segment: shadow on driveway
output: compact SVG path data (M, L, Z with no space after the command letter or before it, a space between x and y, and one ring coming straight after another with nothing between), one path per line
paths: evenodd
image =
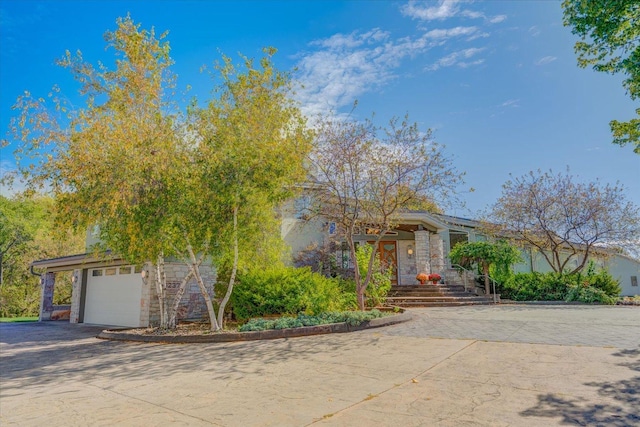
M74 327L77 325L53 325L40 323L21 326L13 325L0 329L1 354L0 361L0 381L3 385L0 395L4 396L11 389L48 384L53 378L84 379L105 375L113 379L121 378L128 380L162 378L182 373L207 372L215 379L230 380L246 374L259 374L273 364L280 364L292 359L307 359L313 355L338 351L349 351L375 344L380 339L372 334L353 333L288 339L217 344L190 344L186 345L130 343L100 340L93 337L105 327Z
M521 415L525 416L556 418L561 418L564 424L585 426L590 425L596 425L620 427L626 427L634 425L640 425L640 375L623 380L614 382L590 382L582 384L591 387L596 387L598 394L604 398L613 399L617 404L600 404L584 400L566 399L554 394L545 394L539 395L537 405L522 412ZM612 355L626 360L616 365L627 367L636 372L640 371L640 346L638 349L622 350Z

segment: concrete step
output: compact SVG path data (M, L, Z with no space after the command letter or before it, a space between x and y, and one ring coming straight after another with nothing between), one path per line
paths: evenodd
M440 293L436 294L403 294L399 295L395 294L388 294L386 298L397 298L395 299L404 298L439 298L443 297L452 298L461 298L476 297L476 295L465 293Z
M488 296L478 296L466 291L463 285L439 284L437 285L429 284L423 285L415 285L393 286L388 295L386 304L403 307L427 307L458 306L482 304L493 304L493 298Z
M424 285L426 286L403 286L391 287L390 292L402 293L429 292L465 292L464 286L448 285L436 285L438 286L428 285L430 286Z
M401 297L387 297L387 302L391 303L400 302L414 302L418 301L429 302L463 301L467 301L471 302L476 301L487 301L492 302L492 299L487 297L481 296L469 296L463 297L447 296L411 297L403 296Z
M489 305L493 303L492 301L459 301L437 302L423 302L418 301L414 302L406 302L399 304L395 304L389 303L390 305L394 305L400 307L408 308L413 307L449 307L477 305Z

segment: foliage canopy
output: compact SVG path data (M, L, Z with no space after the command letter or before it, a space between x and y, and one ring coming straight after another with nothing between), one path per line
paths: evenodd
M564 0L562 4L564 12L564 26L572 26L572 32L580 37L580 41L576 42L575 49L578 56L578 65L583 68L591 65L596 71L614 74L620 73L625 75L623 85L632 99L640 99L640 3L635 0ZM621 145L632 144L635 153L640 154L640 107L636 111L636 117L626 122L611 120L610 125L614 139L613 143Z
M591 254L603 247L613 248L637 246L640 236L640 209L626 199L623 186L602 185L598 182L578 183L569 172L563 173L542 172L538 170L508 181L503 186L502 195L492 208L487 227L492 234L511 239L518 244L527 246L539 252L555 272L578 272L586 266Z

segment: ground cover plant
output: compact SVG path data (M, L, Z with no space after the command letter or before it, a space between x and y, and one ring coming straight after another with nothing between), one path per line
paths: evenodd
M33 322L38 321L39 318L37 316L31 317L33 316L24 316L22 317L0 317L0 323L8 323L29 322Z
M260 318L252 319L238 328L239 332L258 331L276 329L281 329L320 325L324 324L345 323L351 326L357 326L373 319L382 317L389 314L374 309L370 311L325 312L315 316L307 315L302 313L295 317L282 317L275 319L268 319Z

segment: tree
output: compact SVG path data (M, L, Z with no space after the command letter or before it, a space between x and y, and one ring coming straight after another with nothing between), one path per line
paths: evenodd
M111 70L101 63L95 67L83 59L81 52L72 55L69 51L57 64L68 69L79 84L84 105L77 108L70 104L57 86L49 93L49 100L33 97L28 92L19 97L14 107L19 115L12 120L11 130L20 147L15 152L18 166L30 189L48 189L55 197L58 209L56 219L59 224L82 230L95 224L100 224L100 236L106 248L110 248L131 262L140 264L148 260L156 261L155 285L161 308L161 325L167 327L166 286L162 269L164 255L170 255L174 248L167 231L175 221L170 209L180 183L185 181L181 169L186 159L179 133L179 116L169 97L176 81L170 72L169 46L162 35L157 39L154 30L143 30L128 17L117 19L117 30L105 32L106 45L116 53L115 69Z
M444 203L455 190L462 177L451 164L451 160L445 156L443 148L432 140L431 132L422 133L416 124L410 124L407 117L401 121L396 118L391 119L387 127L377 127L370 121L361 122L325 117L320 117L316 125L317 135L316 143L309 161L316 184L316 213L324 218L337 224L340 233L347 242L354 268L358 306L363 311L365 307L365 292L371 280L376 251L371 251L365 277L361 277L353 235L357 227L369 227L377 230L374 247L396 225L401 212L426 200Z
M502 195L494 205L489 217L488 229L496 235L509 238L520 244L525 244L539 251L554 271L565 272L573 258L579 263L569 272L574 273L584 268L595 249L605 247L620 247L637 245L640 234L640 209L626 199L623 186L602 185L598 182L582 183L576 182L569 172L554 174L550 171L544 173L539 170L506 182L503 186Z
M476 265L481 272L484 279L485 291L487 295L490 293L490 270L493 268L502 277L506 276L511 270L512 265L521 260L521 256L518 249L503 241L494 242L478 241L458 244L450 251L449 256L452 262L466 268Z
M74 234L67 230L58 230L54 229L55 204L52 198L36 194L20 194L7 198L0 195L0 248L2 252L2 282L0 286L0 316L28 316L37 315L40 298L40 283L36 276L30 274L30 264L34 259L51 258L81 252L84 247L84 236ZM56 283L56 292L54 296L56 303L67 303L70 296L70 286L66 288L62 287L63 281Z
M205 228L215 239L211 247L216 249L211 254L221 270L226 272L227 288L224 296L219 300L218 323L222 323L224 311L232 293L239 268L272 264L281 260L284 252L275 215L276 208L285 200L290 198L297 185L307 177L304 162L309 152L313 135L307 128L305 119L291 96L291 75L276 70L271 59L277 50L267 47L257 67L250 58L245 58L241 67L234 66L230 58L223 56L223 62L216 67L224 83L217 89L217 97L211 100L206 108L193 110L192 130L198 141L198 157L201 185L197 187L210 207L215 206L216 212L209 215Z
M582 39L575 44L575 50L578 56L578 65L583 68L592 65L594 70L612 74L621 73L626 76L623 85L632 99L640 99L640 3L634 0L564 0L562 4L564 12L564 26L572 26L572 32ZM640 107L636 111L637 117L627 122L612 120L610 124L615 144L623 145L630 144L635 145L634 152L640 155Z
M27 93L15 104L20 114L12 123L13 136L22 143L16 153L20 168L31 188L49 188L56 197L60 210L59 221L81 229L99 223L103 249L109 248L133 263L155 262L153 277L160 306L161 327L175 327L178 306L187 284L193 278L197 283L205 301L213 332L222 328L224 308L233 289L236 272L241 262L258 262L268 246L275 247L273 235L278 237L274 208L304 174L302 165L307 153L311 136L297 107L291 100L289 75L276 71L270 59L276 50L267 49L258 69L245 57L244 70L238 70L226 56L222 65L216 68L223 82L206 108L198 108L195 99L187 114L182 114L172 99L175 79L170 72L169 44L151 30L143 30L129 17L117 19L117 30L104 34L107 45L115 50L117 59L114 71L101 64L95 67L84 61L80 52L73 56L68 52L59 64L70 69L86 102L83 108L70 108L55 88L50 95L54 108L48 108L44 99L35 99ZM229 286L224 297L219 300L218 315L200 270L205 261L213 260L223 272L227 264L231 266ZM188 267L188 275L182 280L172 303L167 294L164 261L167 257L178 258Z

